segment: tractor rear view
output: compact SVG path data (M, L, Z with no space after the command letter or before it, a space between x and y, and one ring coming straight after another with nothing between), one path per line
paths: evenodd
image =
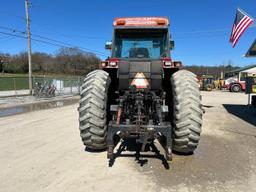
M88 149L95 150L107 149L107 158L113 158L115 145L122 139L133 138L141 145L142 152L147 144L151 144L155 139L159 140L165 151L167 160L172 160L172 151L189 154L193 153L199 143L202 124L202 109L200 92L196 77L193 73L182 69L182 62L172 61L170 54L170 50L174 47L174 42L170 40L169 21L166 17L137 17L135 18L116 18L114 24L113 41L105 44L106 48L111 50L111 57L101 63L101 69L93 71L85 77L81 93L81 98L79 104L79 115L80 133L83 143Z

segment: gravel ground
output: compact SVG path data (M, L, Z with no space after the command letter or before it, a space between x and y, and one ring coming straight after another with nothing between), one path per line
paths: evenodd
M159 156L152 152L136 155L131 151L124 151L116 157L114 162L109 163L106 157L106 152L93 153L85 151L79 136L77 105L72 105L64 107L38 111L12 116L0 118L0 191L7 192L15 191L37 192L46 191L55 192L74 191L78 192L105 191L137 191L158 191L162 192L173 191L233 191L256 191L256 112L246 106L247 97L244 93L215 92L202 92L205 111L202 137L199 146L194 155L186 156L174 155L173 161L169 164L163 159L161 147L156 142L156 146L160 151Z

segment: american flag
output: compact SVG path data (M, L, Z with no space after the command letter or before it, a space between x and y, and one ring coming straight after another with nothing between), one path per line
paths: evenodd
M232 47L236 47L235 46L239 39L242 35L245 30L253 23L254 19L248 16L245 12L240 9L237 9L236 15L232 29L232 30L230 38L230 43L232 43Z

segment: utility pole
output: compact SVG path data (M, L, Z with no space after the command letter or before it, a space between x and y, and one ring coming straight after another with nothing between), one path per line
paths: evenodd
M30 25L29 8L30 4L29 6L29 0L25 0L26 17L27 34L28 47L27 52L28 50L28 63L29 67L28 65L29 71L29 92L31 96L32 94L32 70L31 55L32 51L31 50L31 40Z

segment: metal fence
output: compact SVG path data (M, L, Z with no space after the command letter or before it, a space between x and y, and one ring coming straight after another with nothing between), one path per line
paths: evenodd
M80 88L82 84L83 80L83 77L48 77L34 76L32 79L34 89L36 85L40 84L44 86L49 86L54 85L55 89L56 87L55 95L76 95L80 93ZM28 95L29 93L29 81L28 77L0 77L0 97L9 96Z

